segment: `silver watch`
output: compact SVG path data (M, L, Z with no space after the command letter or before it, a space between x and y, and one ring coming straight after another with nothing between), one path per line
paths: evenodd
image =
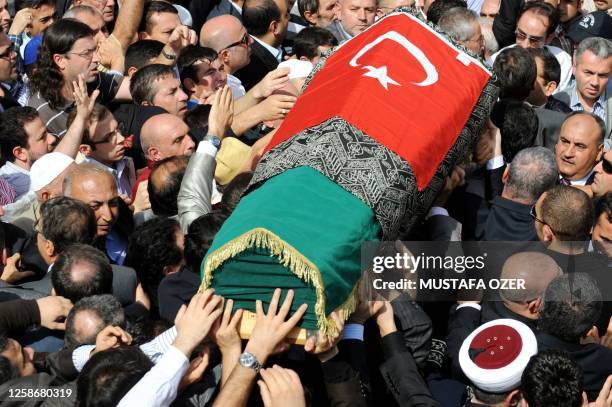
M213 146L217 148L217 149L220 148L221 143L221 139L218 137L213 135L207 134L203 139L203 140L210 141L213 145Z
M241 366L254 369L258 374L262 367L262 366L255 356L252 354L248 352L244 352L240 355L239 360L239 362Z

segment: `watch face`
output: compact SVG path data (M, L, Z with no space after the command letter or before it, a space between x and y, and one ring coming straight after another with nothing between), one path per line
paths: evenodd
M249 367L253 365L255 361L255 359L253 355L246 353L244 353L240 355L240 363L241 365Z

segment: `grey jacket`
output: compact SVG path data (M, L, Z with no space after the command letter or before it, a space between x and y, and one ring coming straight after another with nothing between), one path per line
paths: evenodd
M179 220L183 234L188 233L189 225L196 219L201 216L210 212L212 208L211 202L212 188L212 183L216 166L216 162L215 158L208 154L196 150L190 160L183 178L177 200L178 212Z

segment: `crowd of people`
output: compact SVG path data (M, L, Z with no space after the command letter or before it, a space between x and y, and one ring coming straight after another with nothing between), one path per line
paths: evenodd
M464 406L612 406L612 246L612 0L355 0L71 0L0 0L0 242L3 256L0 277L0 405L159 406ZM336 46L353 38L399 6L445 33L468 54L489 66L500 89L499 100L469 157L454 169L426 217L403 240L539 242L543 250L514 253L504 261L500 277L524 279L526 290L500 290L498 301L417 302L405 293L375 302L361 289L354 314L332 313L338 329L334 336L312 334L303 345L291 345L287 335L298 326L307 305L290 315L294 292L277 289L267 303L257 302L256 323L247 340L238 335L243 312L210 289L199 293L201 264L217 233L239 202L270 139L295 104L312 69Z

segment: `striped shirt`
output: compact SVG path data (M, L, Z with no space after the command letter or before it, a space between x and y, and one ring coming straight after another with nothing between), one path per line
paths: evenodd
M47 100L43 99L39 93L31 95L28 101L28 106L35 108L46 127L49 132L61 139L67 130L67 120L68 116L75 106L73 102L68 101L63 105L56 108L52 108ZM95 80L88 84L88 89L90 94L96 89L100 89L100 94L98 98L97 103L106 104L113 100L123 80L123 76L116 74L111 74L99 72Z

